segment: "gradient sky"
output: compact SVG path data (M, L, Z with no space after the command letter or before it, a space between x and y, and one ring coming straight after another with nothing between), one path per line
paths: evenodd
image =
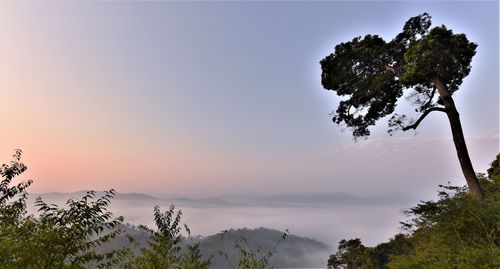
M359 35L378 34L388 41L400 32L407 18L427 11L433 18L433 25L443 24L479 44L471 73L455 96L473 162L477 171L483 173L499 150L499 2L373 2L364 2L88 2L0 3L0 121L1 125L0 158L6 163L16 148L21 148L30 171L26 174L35 181L30 192L116 189L122 192L172 193L201 196L213 196L229 194L262 195L282 193L349 192L357 194L372 195L404 191L432 197L438 185L448 181L464 184L453 146L447 118L439 114L429 116L415 133L387 135L385 120L379 123L368 140L353 143L350 133L332 124L329 113L336 109L339 98L321 87L319 61L331 52L336 44ZM409 111L403 100L397 111Z

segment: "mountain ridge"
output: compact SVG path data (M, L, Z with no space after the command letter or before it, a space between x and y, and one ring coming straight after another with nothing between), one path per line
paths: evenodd
M168 202L177 205L200 207L283 207L310 206L349 205L355 206L386 205L403 205L407 204L412 200L411 196L405 193L396 193L374 196L362 196L344 192L305 193L299 193L281 194L265 196L257 196L248 198L228 198L222 197L194 198L180 195L171 197L161 197L139 192L116 192L115 199L120 200L149 201ZM74 192L53 192L30 194L31 197L42 197L42 199L78 199L85 195L88 191L83 190ZM99 191L95 193L98 198L105 192Z

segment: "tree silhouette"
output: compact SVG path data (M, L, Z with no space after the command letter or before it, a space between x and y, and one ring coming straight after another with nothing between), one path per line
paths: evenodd
M337 45L334 52L321 60L322 76L322 84L325 89L334 91L337 95L349 97L341 101L333 117L333 122L351 128L354 138L369 136L370 132L368 128L384 117L393 114L389 121L389 135L398 130L406 131L417 128L424 118L432 112L441 112L446 114L450 124L458 158L471 194L481 200L484 194L473 168L466 145L458 112L455 106L452 96L459 88L463 80L469 73L471 68L470 64L477 45L469 41L464 34L455 34L443 25L430 29L432 19L427 13L423 14L409 19L404 26L403 31L392 40L387 42L377 35L367 35L363 38L357 37L350 41ZM416 120L403 115L394 114L397 100L405 93L415 107L415 111L419 114Z

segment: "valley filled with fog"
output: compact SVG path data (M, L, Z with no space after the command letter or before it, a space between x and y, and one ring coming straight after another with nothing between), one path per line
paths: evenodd
M388 239L400 231L398 223L404 219L402 210L409 207L409 203L404 201L405 194L376 197L360 197L344 193L285 195L249 198L220 198L200 199L186 198L181 196L164 198L138 193L117 193L116 197L111 201L110 210L117 216L125 216L125 222L134 225L143 224L153 228L153 207L158 204L164 211L172 204L182 211L182 222L188 225L193 235L208 236L227 229L250 228L264 227L282 231L288 229L291 234L316 239L328 245L333 250L341 239L360 237L368 245L373 245ZM64 205L67 200L71 198L80 199L86 192L58 193L30 194L28 204L28 212L36 215L36 209L34 203L36 197L41 196L45 202L60 205Z

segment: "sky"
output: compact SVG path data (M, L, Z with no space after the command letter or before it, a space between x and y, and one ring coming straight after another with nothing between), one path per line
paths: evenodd
M423 198L434 196L438 184L452 183L465 184L455 153L447 119L439 114L429 116L415 132L399 133L390 138L386 132L387 125L384 119L373 129L371 138L354 143L349 132L332 123L330 113L336 109L339 98L321 87L319 61L330 53L336 44L367 34L378 34L388 41L398 34L408 18L428 11L434 25L444 24L457 33L463 33L478 46L471 73L454 96L459 110L471 157L477 172L484 172L499 150L499 3L495 1L483 2L408 2L346 2L33 2L0 4L0 126L0 160L6 164L17 147L23 150L23 159L29 170L23 178L34 179L30 192L94 190L115 189L121 192L139 192L210 197L224 195L268 195L288 193L348 192L360 195L376 195L400 192L410 192ZM403 99L398 105L398 112L412 112Z

